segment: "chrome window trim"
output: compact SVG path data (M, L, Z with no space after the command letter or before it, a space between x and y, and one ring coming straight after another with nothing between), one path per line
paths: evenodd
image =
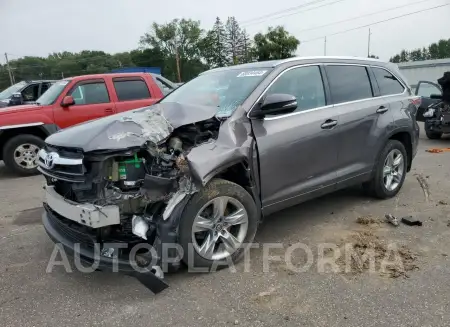
M17 128L25 127L36 126L44 125L44 123L42 122L35 122L37 123L22 124L12 125L0 126L0 130L3 130Z
M264 90L254 103L251 108L247 113L247 118L251 119L249 115L255 106L261 99L265 94L270 87L274 84L281 75L288 71L293 69L298 68L309 66L327 66L331 65L336 66L350 66L371 67L380 68L385 70L393 75L401 84L404 88L402 93L387 95L361 99L323 106L302 111L271 117L264 117L264 120L274 120L282 118L296 116L296 115L329 108L350 104L371 100L387 98L395 96L405 95L409 89L405 84L401 78L387 68L382 66L377 65L353 63L343 63L335 62L325 63L319 62L317 63L305 64L301 64L294 66L288 68L281 72ZM376 59L373 60L377 61Z
M61 165L82 165L83 160L81 159L73 159L61 157L58 157L54 159L54 164ZM43 148L39 151L38 155L40 159L45 160L45 158L48 152L44 149ZM49 168L44 165L38 160L38 164L44 168L47 169Z

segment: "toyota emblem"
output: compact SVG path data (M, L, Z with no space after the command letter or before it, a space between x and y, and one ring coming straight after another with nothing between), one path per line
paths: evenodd
M54 167L56 159L60 156L57 153L53 152L50 153L48 153L45 158L44 161L45 166L49 169L52 169Z

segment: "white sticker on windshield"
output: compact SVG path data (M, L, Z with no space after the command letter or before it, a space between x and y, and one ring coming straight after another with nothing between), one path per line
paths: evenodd
M259 70L255 71L249 71L241 72L241 73L236 76L238 77L247 77L262 76L268 71L266 70Z

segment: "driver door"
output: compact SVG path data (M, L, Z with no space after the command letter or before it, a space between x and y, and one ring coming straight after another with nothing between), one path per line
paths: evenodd
M426 120L423 116L424 112L426 112L428 107L433 104L440 100L430 98L431 95L441 95L442 93L441 87L437 84L429 81L419 81L416 88L415 94L421 97L421 104L417 112L416 116L416 120L423 122Z
M337 179L338 145L339 116L332 106L327 106L321 68L317 65L296 67L285 70L277 78L264 95L282 93L293 95L297 98L298 107L295 112L288 114L274 115L252 120L252 125L258 149L260 166L261 186L261 195L264 214L268 214L296 204L320 194L334 190Z

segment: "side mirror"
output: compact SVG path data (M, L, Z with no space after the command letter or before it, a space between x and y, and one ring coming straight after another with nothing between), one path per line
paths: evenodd
M21 93L19 92L15 92L17 93L13 93L11 97L9 102L9 106L23 105L23 98Z
M75 101L73 97L71 96L65 96L62 101L61 106L64 107L68 107L75 104Z
M442 95L438 94L431 94L430 97L431 99L435 99L440 100L442 99Z
M271 94L266 96L263 102L259 107L255 107L250 113L250 117L255 118L262 118L266 115L271 114L271 115L276 114L285 114L290 113L296 110L298 106L296 97L292 95L288 94Z

